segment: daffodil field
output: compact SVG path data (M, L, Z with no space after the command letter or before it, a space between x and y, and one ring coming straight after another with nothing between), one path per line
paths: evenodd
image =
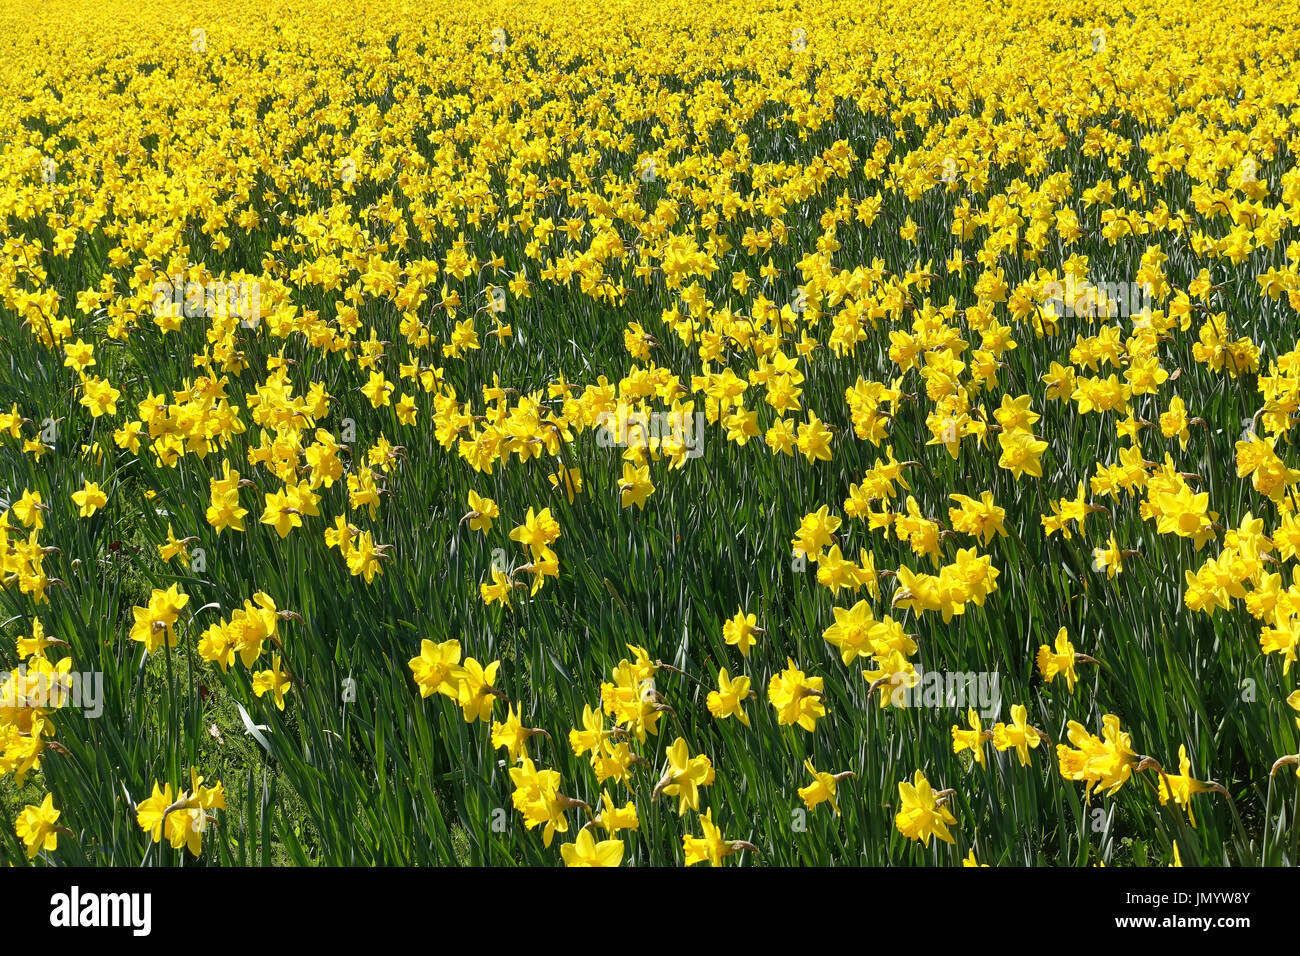
M1286 2L873 0L407 2L4 0L0 24L0 863L22 865L906 865L1183 866L1300 864L1300 515L1300 69L1300 8Z

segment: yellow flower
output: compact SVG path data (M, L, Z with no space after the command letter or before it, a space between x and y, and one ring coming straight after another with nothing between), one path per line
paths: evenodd
M359 389L375 409L389 405L391 401L390 393L393 389L392 384L388 382L382 372L372 371L366 384Z
M499 517L499 509L495 501L490 498L480 496L471 489L468 494L468 503L470 510L463 520L468 520L472 531L481 531L485 534L491 530L494 520Z
M1118 716L1108 714L1103 716L1103 739L1092 736L1079 722L1071 721L1067 724L1067 737L1073 748L1063 744L1056 745L1060 774L1066 779L1085 782L1085 792L1090 796L1094 791L1103 790L1109 795L1114 793L1130 778L1137 763L1137 755L1132 748L1129 734L1121 730Z
M158 545L159 552L162 559L169 562L175 558L179 558L182 565L186 568L190 567L190 558L188 552L188 544L196 538L176 539L170 521L168 524L166 541Z
M471 723L479 720L490 722L496 698L505 696L492 685L500 664L499 660L491 663L485 668L473 658L466 658L462 670L457 699L466 722Z
M292 685L290 675L281 665L281 656L277 653L272 655L272 667L268 670L256 672L252 675L252 688L255 695L260 698L269 691L272 695L276 706L282 712L285 708L285 694L290 690Z
M679 815L684 814L687 808L698 811L700 787L711 785L714 779L714 769L709 758L702 754L691 758L685 739L679 736L667 750L668 766L655 790L655 797L660 793L679 797Z
M460 667L461 648L459 641L452 639L439 644L423 639L420 655L411 659L408 663L423 698L437 692L456 700L459 695L459 685L465 674L464 668Z
M574 842L560 846L561 855L567 867L616 867L620 865L625 847L621 840L612 839L596 842L590 830L582 829Z
M812 761L809 759L804 761L804 767L813 778L813 782L797 790L798 794L808 810L812 810L823 802L829 803L837 816L841 814L836 799L837 783L845 777L854 775L850 770L838 775L817 771Z
M604 717L602 713L584 704L582 719L583 730L574 728L569 733L569 741L571 748L576 756L581 756L585 753L597 751L606 736L604 725Z
M1011 707L1012 723L1008 725L1000 722L993 727L993 745L1000 753L1009 749L1016 749L1021 766L1029 766L1029 750L1038 747L1043 738L1040 732L1027 724L1027 711L1024 705L1017 704Z
M726 667L719 669L718 680L718 690L710 691L706 699L707 710L717 719L725 719L733 715L746 727L750 726L749 718L743 709L743 703L750 694L750 678L741 675L732 680Z
M20 813L15 822L16 834L25 844L28 859L33 859L43 850L51 853L57 849L58 828L57 823L61 813L53 808L53 794L46 794L40 806L27 805Z
M492 583L484 582L480 584L480 596L486 606L499 602L507 608L511 607L511 595L514 585L504 570L494 569L491 572Z
M104 507L107 503L107 496L100 488L98 484L91 482L86 482L81 490L71 494L72 499L79 509L79 517L90 517L99 509Z
M800 452L811 462L817 460L830 461L832 457L830 445L832 435L829 429L820 421L815 413L810 411L808 423L798 425L796 444Z
M823 638L838 651L844 664L848 666L858 657L868 657L875 653L874 639L880 637L886 629L879 629L870 606L865 600L859 600L852 608L832 607L835 622L823 632Z
M526 829L544 826L543 841L545 846L549 847L556 832L568 833L568 821L563 812L572 802L559 793L560 774L553 770L538 770L531 759L523 757L520 766L510 768L509 773L515 788L512 794L512 804L523 815Z
M1191 798L1195 794L1210 791L1223 792L1223 788L1218 784L1197 780L1191 776L1190 759L1187 754L1186 746L1179 744L1179 774L1170 774L1163 770L1157 773L1159 802L1163 806L1171 799L1178 805L1186 809L1192 826L1196 825Z
M1066 627L1061 627L1055 638L1055 650L1045 644L1039 646L1036 658L1037 667L1045 682L1051 684L1058 675L1064 676L1069 690L1073 691L1077 678L1075 668L1076 652L1069 640Z
M178 585L174 584L165 591L153 589L147 607L133 607L134 623L130 633L130 639L144 643L146 654L152 654L165 642L168 647L175 646L176 638L174 627L180 612L189 601L189 596L179 590Z
M954 845L956 840L949 831L948 827L957 823L956 819L947 808L946 800L951 791L935 793L923 773L919 769L915 774L912 782L901 781L898 785L901 808L895 815L895 827L907 838L920 841L927 847L932 836Z
M778 723L784 725L797 724L809 733L815 729L816 720L827 713L824 705L823 678L807 678L802 670L797 668L792 659L787 659L787 668L771 678L768 689L769 700L778 713Z
M223 478L210 478L210 502L205 515L207 522L219 533L227 528L238 531L244 531L243 518L249 512L239 504L238 489L244 483L239 473L231 469L229 463L225 463Z
M650 480L648 466L635 467L631 462L625 462L623 466L623 479L618 483L621 507L626 508L633 504L640 509L644 509L646 500L650 494L654 492L655 486Z
M733 841L724 839L721 830L714 824L711 807L705 814L698 816L703 832L703 837L695 837L689 834L683 835L683 845L686 866L690 866L707 861L714 867L721 866L724 859L743 849L758 852L753 845L742 841Z
M513 704L508 707L507 719L503 722L494 721L491 726L491 741L493 748L507 748L511 765L517 762L526 754L527 741L533 735L546 732L525 727Z
M44 626L39 618L34 618L31 637L19 636L16 641L16 650L20 659L25 660L33 656L42 657L46 648L52 645L66 646L65 642L46 636Z
M737 646L743 656L747 657L751 648L755 643L754 638L766 632L756 626L757 622L755 614L746 614L742 608L730 619L723 623L723 638L727 644Z
M41 494L35 491L25 490L19 500L12 505L11 511L25 527L33 528L38 531L44 529L43 512L49 509L43 504Z
M964 730L954 724L951 729L953 754L957 754L968 749L972 752L975 763L981 766L985 766L985 756L983 745L994 737L994 732L983 730L979 714L972 708L968 708L967 718L970 730Z
M552 544L561 534L560 526L552 516L549 507L534 514L534 509L530 507L525 518L525 523L513 529L510 534L510 539L525 545L532 549L537 549Z
M595 818L594 823L604 828L612 834L622 830L639 831L639 820L636 806L634 802L630 800L621 808L616 806L608 791L602 791L602 812Z
M569 468L562 466L558 471L547 477L552 487L559 487L563 485L569 504L573 503L576 495L583 492L583 482L581 470L577 468Z
M203 787L203 778L192 768L190 790L184 791L173 797L173 786L169 783L162 787L155 781L150 797L137 805L137 821L142 830L150 834L153 842L159 843L165 835L174 850L185 846L195 858L200 855L202 835L216 819L208 812L227 808L224 789L220 782L213 788Z
M1011 472L1017 480L1026 474L1034 477L1042 478L1041 454L1048 448L1047 442L1036 438L1031 433L1023 431L1002 432L999 438L1001 455L998 461L999 466Z

